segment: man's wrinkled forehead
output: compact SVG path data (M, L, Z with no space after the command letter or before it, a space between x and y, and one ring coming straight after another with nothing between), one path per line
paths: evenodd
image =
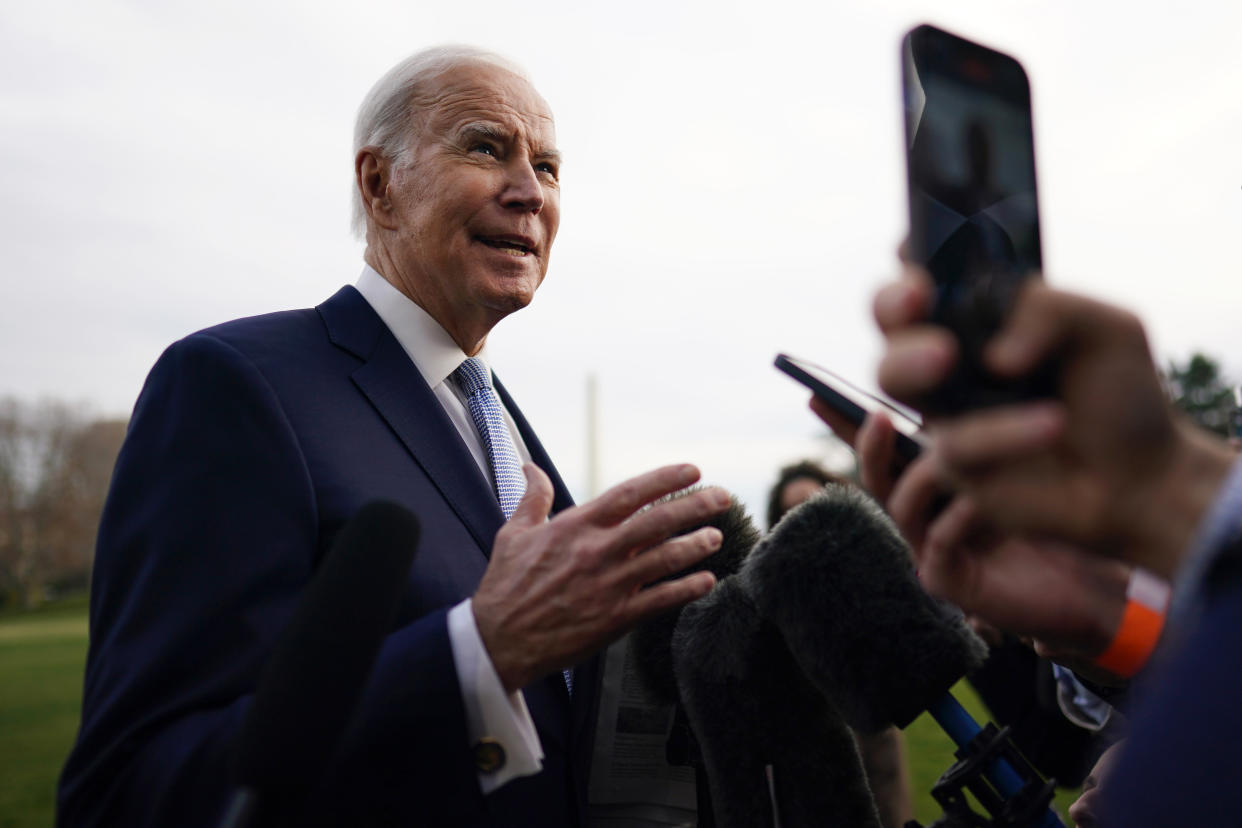
M553 116L547 103L525 78L501 67L484 63L472 63L452 67L439 75L430 82L426 97L416 109L420 114L418 127L430 126L442 133L456 132L476 124L493 131L511 131L518 128L548 153L555 153L555 128Z

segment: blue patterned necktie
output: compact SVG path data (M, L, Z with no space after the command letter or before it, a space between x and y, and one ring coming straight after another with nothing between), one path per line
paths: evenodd
M468 409L485 448L492 469L494 485L502 511L506 519L511 517L525 491L526 483L515 445L503 417L501 403L492 386L490 372L479 358L471 357L465 360L452 375L465 395ZM573 671L567 668L563 673L567 689L572 696L573 684Z
M477 358L469 357L459 366L453 376L466 397L467 406L484 446L492 471L494 486L503 513L506 519L512 516L525 491L525 479L515 445L504 419L501 404L492 386L490 374L485 364Z

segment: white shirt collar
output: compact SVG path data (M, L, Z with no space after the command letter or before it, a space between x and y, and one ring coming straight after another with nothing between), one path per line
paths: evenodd
M396 338L430 387L435 389L460 366L467 356L440 324L421 307L400 291L369 265L365 265L355 286ZM484 362L490 372L485 345L476 356Z

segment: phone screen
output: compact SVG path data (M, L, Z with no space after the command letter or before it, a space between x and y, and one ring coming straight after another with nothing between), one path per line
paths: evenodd
M963 346L964 364L952 400L940 400L948 408L961 408L1022 396L988 378L978 361L984 344L999 328L1022 280L1039 274L1042 267L1029 84L1021 65L1011 57L930 26L919 26L904 39L903 82L906 116L907 159L912 255L930 272L937 289L933 320L952 329Z
M809 388L835 411L855 427L860 426L869 412L881 411L887 415L897 431L896 452L903 462L911 462L922 450L921 418L915 413L894 402L883 399L861 388L822 366L785 354L777 354L774 366Z

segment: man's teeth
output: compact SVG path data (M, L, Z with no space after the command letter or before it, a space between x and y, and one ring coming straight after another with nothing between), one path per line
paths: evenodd
M484 240L484 243L500 251L516 257L522 257L528 255L531 251L527 248L517 244L498 240Z

